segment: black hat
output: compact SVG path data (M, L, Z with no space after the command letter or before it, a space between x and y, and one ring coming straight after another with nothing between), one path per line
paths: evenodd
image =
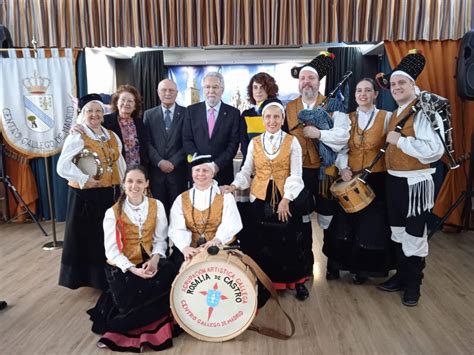
M187 157L187 160L191 167L206 163L210 163L213 162L212 155L199 155L196 153L194 153L194 155L189 154Z
M282 102L279 99L275 98L269 98L262 102L262 103L259 108L259 111L262 116L263 114L263 112L266 107L270 106L274 106L278 107L282 110L283 118L285 115L285 109Z
M99 101L103 103L103 101L101 95L94 93L90 94L88 94L84 96L79 99L78 104L79 111L81 111L84 106L91 101Z
M396 68L391 72L387 74L383 73L376 74L376 81L380 87L386 89L390 89L390 79L391 75L397 71L401 71L408 75L415 81L420 74L423 70L426 62L425 58L423 54L420 50L415 49L411 49L408 53L400 62Z
M332 67L334 63L335 55L332 53L326 51L322 51L320 55L316 57L310 62L300 67L295 67L291 69L291 74L293 78L298 78L301 70L306 67L311 67L316 71L318 75L320 80L327 75L329 71Z

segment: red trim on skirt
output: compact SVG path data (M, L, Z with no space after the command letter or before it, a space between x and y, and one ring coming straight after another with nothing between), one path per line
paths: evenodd
M297 283L298 284L302 284L309 280L310 278L311 277L307 276L296 281L289 283L283 283L273 282L273 286L274 286L276 290L283 290L287 289L294 290Z
M102 348L106 347L114 351L127 352L142 352L146 347L156 351L163 350L172 347L172 343L174 322L173 318L169 315L168 315L146 326L129 331L120 333L116 332L106 332L97 343L98 348Z

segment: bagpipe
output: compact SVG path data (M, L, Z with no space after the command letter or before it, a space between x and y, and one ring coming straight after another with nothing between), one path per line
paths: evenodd
M328 130L333 128L334 123L329 113L343 110L343 100L338 100L334 98L344 83L352 76L352 72L348 71L344 75L342 79L318 106L312 109L307 109L301 110L298 114L298 126L313 126L321 130ZM321 192L324 197L330 197L329 188L331 181L329 181L328 176L337 176L337 174L334 167L334 173L331 173L331 167L334 166L337 155L332 149L319 140L313 140L313 142L317 148L322 160L322 164L319 171L320 189Z
M455 169L460 166L459 161L455 160L454 155L451 120L451 116L449 100L433 93L422 91L417 100L408 113L397 123L394 131L398 133L402 130L404 126L410 117L418 112L422 112L424 117L429 120L433 129L440 139L442 143L449 161L448 165L450 169ZM349 181L345 182L340 179L336 180L330 188L332 193L339 201L344 210L348 213L358 212L370 204L375 197L375 194L365 180L370 173L375 165L382 157L389 145L387 141L382 148L381 148L372 162L368 167L364 168L362 172L356 175ZM441 134L441 128L438 124L437 117L438 114L442 119L443 124L444 138Z

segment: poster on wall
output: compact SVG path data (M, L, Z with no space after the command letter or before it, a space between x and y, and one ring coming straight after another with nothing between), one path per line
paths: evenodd
M203 92L201 87L202 79L206 73L214 71L221 73L224 77L225 81L225 88L222 101L237 108L242 112L252 106L248 98L247 87L252 76L260 72L265 72L274 77L279 88L279 98L285 104L298 96L298 81L291 76L291 68L301 64L289 63L283 63L281 64L234 65L202 66L169 66L169 78L176 82L179 90L177 102L184 106L199 102L204 100ZM325 78L321 82L320 92L324 92Z

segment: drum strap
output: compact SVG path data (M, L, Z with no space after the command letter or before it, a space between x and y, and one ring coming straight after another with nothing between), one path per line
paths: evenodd
M295 326L294 322L290 316L283 308L279 301L278 295L269 277L265 273L258 265L253 259L246 255L238 252L228 251L236 256L240 258L243 263L252 269L255 275L271 294L271 298L273 298L288 320L290 324L291 329L290 334L285 334L277 330L270 328L251 324L248 329L252 330L264 335L283 340L287 340L293 336L295 332Z

